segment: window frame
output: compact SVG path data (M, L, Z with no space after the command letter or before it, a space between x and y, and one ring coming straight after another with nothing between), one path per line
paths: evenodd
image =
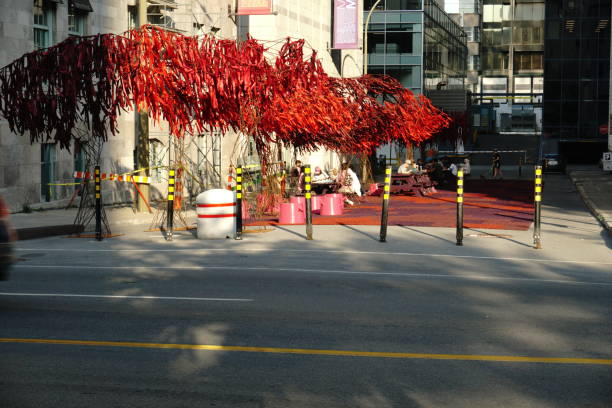
M35 49L45 49L50 47L54 44L55 34L55 21L56 9L53 3L43 0L34 0L32 12L33 14L33 40ZM37 19L38 16L42 16L44 20L42 25ZM43 44L38 40L44 36L45 39ZM40 14L36 13L40 10Z

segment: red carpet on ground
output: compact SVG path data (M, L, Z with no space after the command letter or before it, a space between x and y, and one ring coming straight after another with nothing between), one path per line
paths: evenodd
M533 182L528 180L466 180L464 192L464 227L471 228L517 230L528 230L533 220ZM422 197L395 195L391 196L389 210L389 225L406 226L455 227L456 217L456 191L439 189L437 193ZM321 216L313 213L313 225L380 225L382 197L364 197L362 203L357 203L353 206L346 206L343 216ZM248 220L245 225L278 225L278 216L269 216L259 220Z

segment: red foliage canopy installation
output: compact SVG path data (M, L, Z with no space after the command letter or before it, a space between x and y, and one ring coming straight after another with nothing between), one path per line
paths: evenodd
M306 57L304 41L287 39L273 60L269 56L271 49L252 39L242 42L205 37L188 37L147 25L141 29L128 31L124 35L102 34L86 37L71 37L51 48L26 54L0 70L0 113L7 119L12 131L20 134L29 133L31 141L56 140L63 148L69 148L75 126L83 121L95 137L106 140L108 133L116 134L118 117L121 111L146 108L155 120L165 119L169 124L170 132L177 137L213 128L238 130L253 136L260 152L265 153L271 142L289 144L305 151L321 147L346 152L367 152L388 141L422 142L449 124L449 117L437 109L423 96L416 97L392 78L384 76L366 76L350 79L334 78L325 74L315 51Z

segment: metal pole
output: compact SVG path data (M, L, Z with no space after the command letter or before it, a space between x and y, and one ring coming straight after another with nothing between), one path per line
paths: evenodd
M136 148L137 155L136 160L136 169L146 169L138 174L144 176L149 176L149 158L150 154L149 149L149 118L147 106L143 104L140 106L136 106L137 124L138 133L137 137ZM141 212L149 211L147 202L150 201L150 189L148 184L140 184L139 189L139 193L136 197L136 211ZM148 23L147 14L147 10L148 4L147 0L138 0L138 27L141 28Z
M243 200L242 185L243 169L241 165L236 168L236 236L235 240L242 240L242 198Z
M541 240L541 213L542 173L542 166L538 165L535 169L535 192L534 197L535 203L534 226L534 249L542 249Z
M101 190L100 167L95 165L94 175L95 173L95 232L96 240L100 242L103 238L102 236L101 213Z
M312 214L312 209L311 178L311 168L309 164L305 166L305 198L306 236L307 241L313 239Z
M169 170L168 183L167 210L167 231L166 236L167 240L172 241L173 237L173 221L174 205L175 183L175 172L174 168Z
M380 235L379 242L386 242L387 229L388 221L388 213L390 193L392 167L387 165L385 172L385 179L383 195L383 200L381 220Z
M460 165L457 172L457 206L456 229L456 246L463 246L463 214L464 210L463 206L464 180L464 166Z
M363 40L363 75L367 75L368 69L367 65L368 63L368 58L367 49L368 47L367 32L371 16L374 10L381 0L377 0L373 5L369 11L366 20L364 27Z

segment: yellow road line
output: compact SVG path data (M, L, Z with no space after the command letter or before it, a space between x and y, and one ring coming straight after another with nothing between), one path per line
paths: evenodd
M364 351L309 349L262 347L210 345L178 344L131 342L71 340L48 339L0 338L0 343L18 343L105 347L116 347L162 349L198 350L203 351L226 351L283 354L314 355L360 357L410 359L452 360L475 361L535 363L562 364L607 365L612 365L612 359L578 358L536 357L493 355L432 354L416 353L370 352Z

